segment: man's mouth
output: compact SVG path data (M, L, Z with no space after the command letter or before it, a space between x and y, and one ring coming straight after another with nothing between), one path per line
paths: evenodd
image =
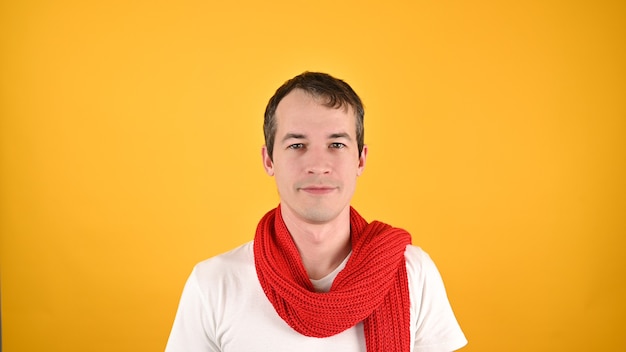
M307 193L316 195L320 195L327 194L332 192L336 189L335 187L325 186L308 186L306 187L302 187L301 190Z

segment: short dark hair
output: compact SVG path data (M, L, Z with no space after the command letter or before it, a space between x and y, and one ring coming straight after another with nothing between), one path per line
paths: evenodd
M343 108L351 107L354 111L356 119L356 136L359 155L361 155L364 144L364 108L361 99L347 83L328 74L317 72L305 72L287 81L280 87L276 91L267 104L264 117L264 132L265 142L268 154L271 160L273 157L273 149L277 127L275 114L278 105L285 96L295 89L301 89L315 97L320 97L325 99L324 105L333 108Z

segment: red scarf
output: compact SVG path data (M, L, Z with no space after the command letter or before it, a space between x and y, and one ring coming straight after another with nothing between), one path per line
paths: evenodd
M375 221L369 224L351 207L350 212L352 253L345 267L336 277L328 293L316 293L306 272L294 242L283 221L279 206L265 215L259 223L254 241L254 253L257 276L266 295L280 317L295 330L303 335L320 338L335 335L363 321L368 352L408 352L410 348L410 301L404 253L407 245L411 243L411 237L406 231Z

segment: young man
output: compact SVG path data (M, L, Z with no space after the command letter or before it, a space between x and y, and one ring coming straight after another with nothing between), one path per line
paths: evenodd
M185 286L167 346L166 352L332 351L425 352L448 352L463 347L467 342L450 307L441 278L434 264L425 252L411 244L411 237L406 231L378 222L367 223L350 205L358 177L364 170L367 153L363 140L363 108L361 100L348 84L326 74L306 72L288 81L278 89L266 107L264 127L266 145L262 149L263 164L267 173L275 178L281 203L260 220L254 240L231 251L199 263L194 269Z

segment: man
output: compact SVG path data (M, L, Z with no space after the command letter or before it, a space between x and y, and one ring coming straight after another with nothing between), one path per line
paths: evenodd
M451 310L441 278L434 264L425 252L411 244L411 236L403 230L378 222L367 223L350 205L358 177L364 170L367 153L363 140L363 106L361 100L348 84L327 74L306 72L288 81L278 89L266 108L264 125L265 145L262 149L263 164L267 174L275 178L281 203L260 220L254 240L231 251L199 263L194 269L185 286L167 346L166 352L191 351L195 352L216 351L232 352L265 351L377 351L381 352L402 351L452 351L462 347L467 342Z

